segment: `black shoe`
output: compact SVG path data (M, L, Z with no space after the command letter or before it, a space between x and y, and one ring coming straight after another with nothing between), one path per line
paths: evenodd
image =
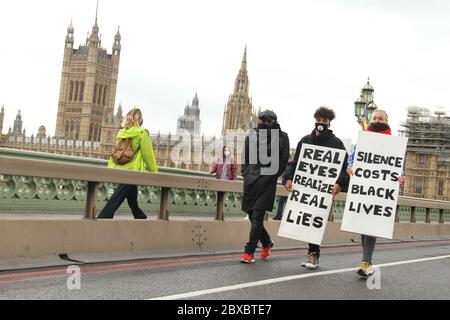
M140 219L144 220L148 218L146 215L141 216L135 217L133 218L136 220L142 220Z

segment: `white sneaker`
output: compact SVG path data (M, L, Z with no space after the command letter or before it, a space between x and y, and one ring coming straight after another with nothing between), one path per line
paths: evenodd
M315 253L312 253L308 254L308 261L306 261L302 263L302 267L306 267L309 270L315 270L319 265L319 259Z

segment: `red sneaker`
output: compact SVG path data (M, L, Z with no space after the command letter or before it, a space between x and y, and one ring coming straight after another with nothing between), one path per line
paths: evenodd
M254 262L255 260L253 255L250 255L246 253L243 253L240 258L240 262L249 264Z
M260 259L263 260L267 260L269 258L271 249L274 245L274 244L275 243L271 242L268 247L263 247L262 252L260 254Z

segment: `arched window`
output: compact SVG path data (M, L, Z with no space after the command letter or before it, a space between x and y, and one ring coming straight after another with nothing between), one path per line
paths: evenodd
M65 138L67 138L69 134L69 121L66 121L65 130Z
M414 183L414 193L416 193L416 195L419 195L423 193L424 182L424 178L422 177L416 177Z
M103 105L106 105L107 89L106 85L104 88L103 97Z
M97 98L98 84L95 84L93 97L93 101L91 102L96 103Z
M80 82L80 86L79 101L81 102L83 101L84 89L84 82L82 81Z
M69 92L69 101L72 101L73 95L74 84L73 81L70 81Z
M99 141L100 141L100 137L101 129L100 125L97 125L96 128L96 139L94 140Z
M70 132L68 137L66 138L69 139L73 139L74 133L74 121L71 121L70 124Z
M443 196L444 192L444 180L439 180L438 183L438 188L437 192L438 196Z
M100 85L98 95L98 99L97 104L101 104L101 100L103 92L103 85Z
M80 123L79 121L76 122L75 131L75 140L78 140L79 139L79 135Z
M79 83L80 82L76 81L75 86L74 101L77 101L78 99Z
M93 125L91 122L89 130L89 136L88 140L91 141L92 141L93 133Z
M93 141L97 141L97 125L94 125L93 128Z

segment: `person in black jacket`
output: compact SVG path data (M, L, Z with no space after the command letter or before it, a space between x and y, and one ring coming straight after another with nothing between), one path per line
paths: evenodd
M285 186L290 193L293 190L292 181L296 171L299 157L303 143L327 147L346 150L342 141L334 135L332 130L329 129L331 121L335 119L335 114L333 110L325 107L321 107L314 113L315 123L315 128L312 133L302 138L298 143L295 156L293 163L289 168L289 172ZM346 191L349 183L349 176L346 171L347 167L347 161L348 155L346 154L343 166L337 181L332 190L333 196L337 195L341 191ZM307 256L307 260L301 264L308 269L315 269L319 266L320 246L315 244L310 243Z
M289 157L289 139L287 134L281 130L280 126L277 122L277 116L273 111L267 110L258 114L259 122L257 128L252 129L246 139L241 168L244 179L244 186L242 204L242 210L248 214L251 225L250 237L240 261L244 263L251 263L255 261L254 256L258 241L261 241L263 248L259 258L266 260L269 256L273 244L268 233L263 224L266 211L272 211L274 207L274 203L278 179L286 168Z

